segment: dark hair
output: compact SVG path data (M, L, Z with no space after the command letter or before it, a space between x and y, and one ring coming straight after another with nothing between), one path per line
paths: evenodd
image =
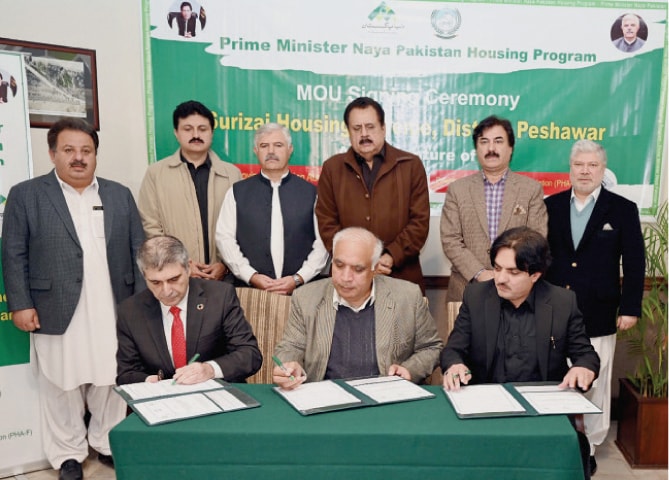
M52 125L47 134L47 141L50 150L56 152L58 137L61 132L65 130L71 130L80 131L88 135L92 138L95 147L95 151L97 154L99 143L99 139L96 130L85 120L78 118L62 118Z
M482 135L485 130L495 126L501 126L505 129L508 138L508 142L511 147L514 147L515 143L515 138L512 126L509 120L492 115L482 120L475 128L472 135L474 147L475 149L477 146L477 141Z
M381 126L385 125L385 113L382 107L378 102L371 98L367 97L359 97L350 102L347 106L344 113L344 122L348 128L348 121L350 113L353 109L363 109L369 107L373 107L375 110Z
M213 131L215 122L213 114L207 107L198 101L191 100L179 104L175 109L173 113L173 125L175 130L178 128L179 120L186 118L191 115L196 114L200 115L208 119Z
M188 6L192 11L192 6L190 2L182 2L180 6L180 10L181 10L186 6Z
M531 275L537 272L544 274L547 270L551 263L551 257L547 240L540 233L526 226L520 226L505 231L499 236L494 241L490 251L490 259L493 266L495 265L495 260L500 249L507 248L514 250L516 266L520 270L526 272Z

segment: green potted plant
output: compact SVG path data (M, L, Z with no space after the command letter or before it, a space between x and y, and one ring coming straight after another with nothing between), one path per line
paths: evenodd
M636 326L620 334L627 342L629 355L634 361L634 368L627 378L620 381L618 430L616 444L632 467L667 467L667 331L668 313L667 300L668 296L667 271L668 236L667 201L659 207L656 217L656 223L644 226L644 234L646 257L646 272L648 287L642 302L642 314Z

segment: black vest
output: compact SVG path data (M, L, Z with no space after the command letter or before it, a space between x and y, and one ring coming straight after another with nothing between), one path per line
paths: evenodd
M284 257L283 270L279 275L275 275L271 254L270 240L271 232L272 189L270 181L259 173L233 185L233 190L236 203L237 228L236 239L244 256L249 260L251 266L260 273L275 278L294 274L299 270L311 251L315 239L313 210L316 198L316 186L290 173L282 179L279 191L284 234Z

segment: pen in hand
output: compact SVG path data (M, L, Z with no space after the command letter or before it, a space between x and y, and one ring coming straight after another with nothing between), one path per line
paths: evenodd
M273 360L276 364L284 373L288 373L288 371L285 367L281 361L278 357L274 355L272 358ZM295 379L294 375L290 375L290 377L289 377L291 381L295 381Z
M188 365L189 365L197 361L201 354L197 353L188 361ZM173 379L172 384L173 385L177 384L176 383L176 379Z

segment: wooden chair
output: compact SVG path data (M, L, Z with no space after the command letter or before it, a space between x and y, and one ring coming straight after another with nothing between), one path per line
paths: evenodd
M446 311L444 316L438 316L435 320L438 333L445 345L452 330L461 306L462 302L447 302L446 307ZM443 381L443 375L440 366L437 366L428 379L428 383L432 385L442 385Z
M263 363L260 370L254 375L247 379L247 383L272 383L272 371L274 365L272 359L276 345L281 340L285 326L289 316L291 297L253 288L239 287L235 289L246 318L251 325L258 342L259 348L263 356Z

